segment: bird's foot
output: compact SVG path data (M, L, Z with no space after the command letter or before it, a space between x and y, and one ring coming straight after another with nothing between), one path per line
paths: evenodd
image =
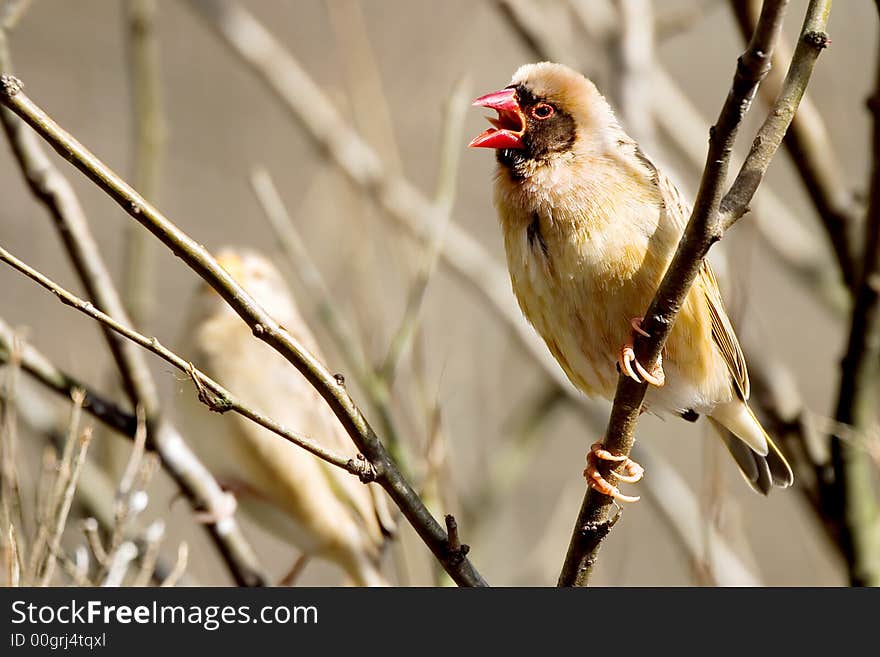
M224 491L220 502L217 509L196 511L195 516L196 521L202 524L216 524L233 516L237 507L237 502L235 497L232 493Z
M602 442L596 442L591 447L590 451L587 455L587 466L584 473L588 486L593 489L616 500L628 503L636 502L641 498L637 496L628 496L621 493L617 487L609 483L602 474L598 466L600 460L618 463L623 472L612 470L608 473L614 476L618 481L626 483L635 483L642 479L645 470L640 465L626 456L614 455L603 447Z
M309 554L302 554L297 558L289 572L279 581L278 586L283 587L288 587L293 586L309 561Z
M658 362L650 373L637 361L633 347L635 332L646 337L651 337L641 328L642 316L631 319L631 324L633 332L628 340L621 348L618 359L618 366L623 373L639 383L643 380L657 387L662 387L665 383L665 374L662 367L662 356L658 357Z

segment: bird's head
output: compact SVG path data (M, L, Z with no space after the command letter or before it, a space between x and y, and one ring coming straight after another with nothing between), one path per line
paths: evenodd
M290 293L282 275L269 259L253 250L234 247L224 247L216 255L216 262L234 279L267 311L281 321L290 314L292 302ZM209 285L202 284L202 293L211 303L225 311L233 312Z
M503 164L526 162L539 163L550 160L557 155L570 153L577 148L588 148L595 133L601 133L604 126L617 126L608 105L591 82L581 74L561 64L543 62L523 66L515 73L509 85L503 89L477 98L472 105L495 110L499 116L488 119L492 126L471 141L469 147L497 148L499 161Z

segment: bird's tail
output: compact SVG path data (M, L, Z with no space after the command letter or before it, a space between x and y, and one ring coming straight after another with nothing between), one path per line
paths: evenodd
M793 484L793 474L791 468L782 453L767 433L746 403L738 399L729 403L720 405L714 409L709 419L719 431L721 437L737 464L744 478L756 492L767 495L773 487L785 488Z

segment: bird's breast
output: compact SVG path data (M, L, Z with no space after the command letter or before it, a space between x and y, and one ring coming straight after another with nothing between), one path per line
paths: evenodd
M528 188L506 188L505 181L499 181L496 198L513 289L523 312L539 333L572 382L589 395L612 396L617 379L616 362L618 349L629 338L631 318L646 308L656 290L677 240L677 235L667 233L661 223L659 206L618 189L618 199L613 186L597 194L571 189L564 197L530 194Z

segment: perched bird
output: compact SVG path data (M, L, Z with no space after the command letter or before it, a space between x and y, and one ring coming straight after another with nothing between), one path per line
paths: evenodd
M239 508L276 536L296 545L305 555L323 557L339 565L356 586L386 585L378 566L381 546L394 525L388 510L384 492L375 484L364 485L356 477L321 460L239 415L211 413L188 392L178 395L185 434L220 484L235 496ZM181 347L196 367L223 384L249 405L287 427L304 434L342 454L356 455L356 450L340 423L318 393L288 361L254 336L248 326L209 286L201 285L193 300ZM224 249L216 259L264 309L319 359L320 351L278 270L265 258L252 251Z
M574 385L588 395L613 399L619 370L636 380L651 382L643 408L655 413L674 413L694 422L703 413L720 428L725 442L746 480L760 493L791 485L793 476L789 465L748 406L749 382L746 363L727 314L711 267L706 263L684 302L662 354L662 364L649 373L636 359L632 348L634 332L643 333L638 315L648 307L670 262L690 214L690 206L667 176L660 171L618 124L609 105L592 82L564 65L546 62L521 66L505 89L478 98L473 105L498 111L491 127L473 140L469 146L498 149L494 197L501 225L512 286L520 306ZM598 470L598 460L621 461L621 473L611 472L619 481L636 482L643 471L634 461L607 452L598 442L591 448L585 473L589 486L625 502L638 499L621 494Z

